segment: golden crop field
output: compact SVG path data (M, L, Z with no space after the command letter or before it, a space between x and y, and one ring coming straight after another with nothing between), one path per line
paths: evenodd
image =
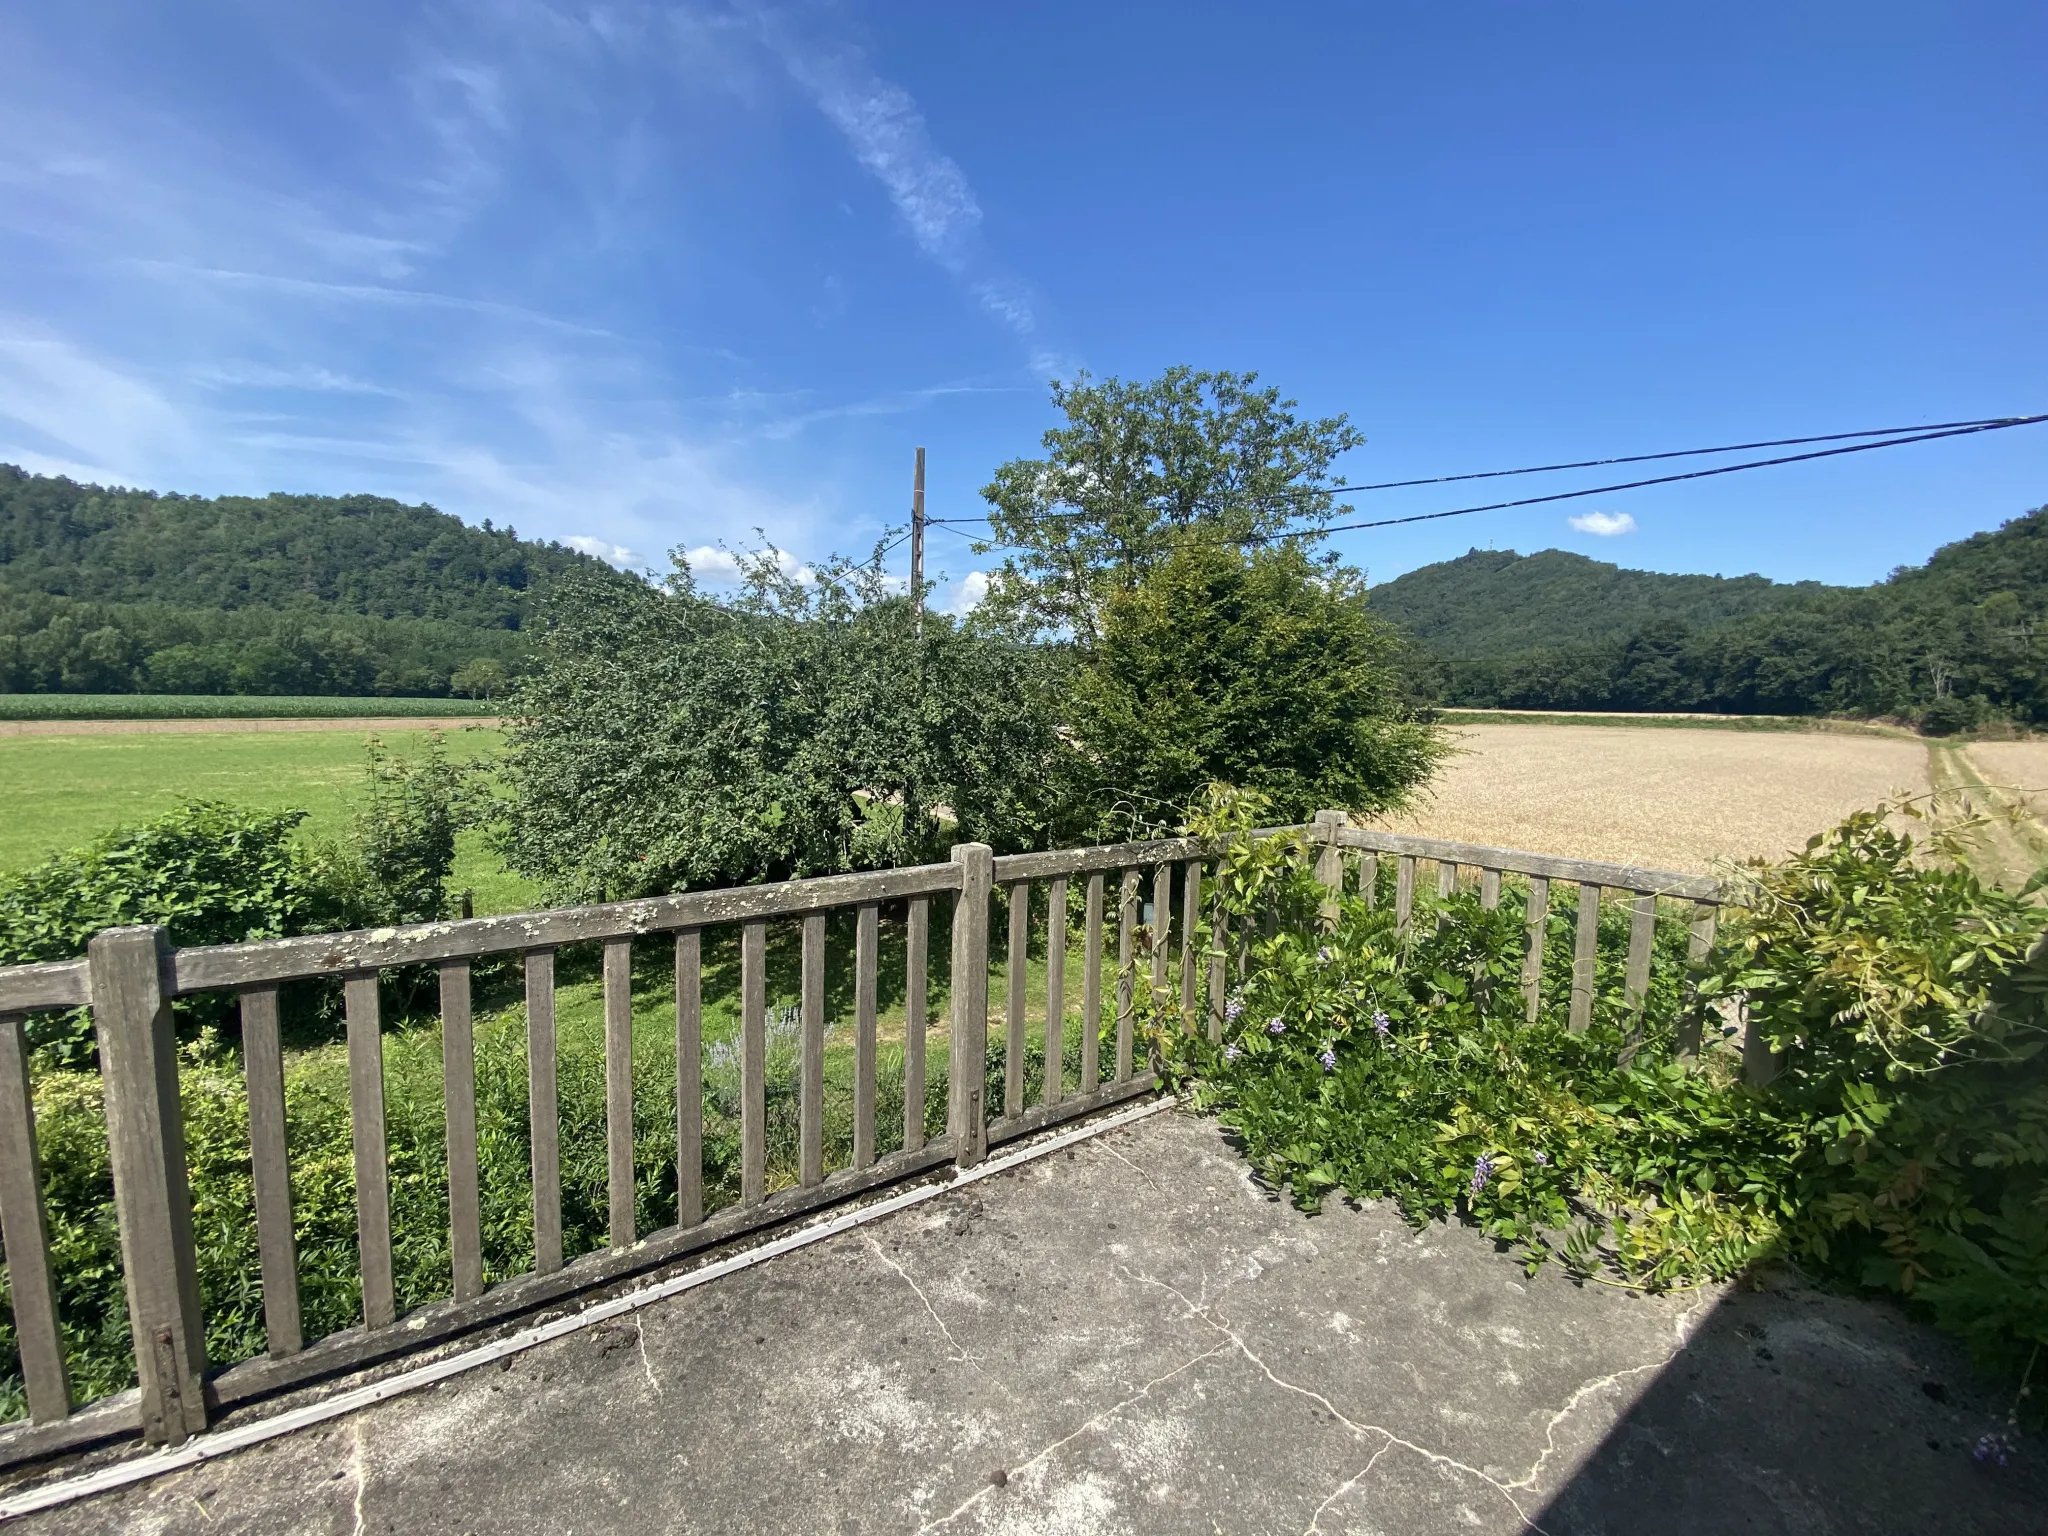
M1833 733L1539 724L1478 724L1451 727L1459 749L1417 810L1386 822L1390 830L1689 872L1708 872L1718 861L1788 852L1853 809L1874 805L1896 790L1924 793L1930 786L1927 747L1914 739Z
M2011 792L2039 814L2048 808L2048 741L2031 740L2010 742L1976 742L1964 749L1967 757L1985 783L1998 790Z

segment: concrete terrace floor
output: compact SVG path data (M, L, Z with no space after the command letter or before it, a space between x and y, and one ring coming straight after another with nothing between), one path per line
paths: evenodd
M2048 1471L2034 1442L2006 1469L1974 1464L1969 1444L2003 1417L1950 1345L1889 1309L1792 1287L1647 1298L1522 1271L1469 1228L1407 1229L1390 1210L1333 1208L1311 1219L1257 1187L1213 1123L1168 1112L408 1397L196 1468L19 1522L24 1532L622 1533L627 1532L1373 1533L2048 1532Z

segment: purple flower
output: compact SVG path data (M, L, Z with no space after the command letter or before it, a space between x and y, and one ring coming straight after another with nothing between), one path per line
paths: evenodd
M2008 1464L2009 1457L2015 1448L2012 1439L2009 1435L1994 1432L1986 1434L1979 1439L1973 1448L1973 1457L1979 1463L2003 1466Z
M1491 1155L1483 1153L1476 1159L1470 1181L1470 1195L1474 1200L1482 1193L1494 1171L1494 1164Z
M1532 1155L1532 1161L1539 1166L1549 1166L1549 1159L1547 1153L1542 1150L1536 1150Z
M1239 1059L1242 1053L1240 1046L1234 1042L1225 1046L1222 1053L1224 1060L1228 1062L1234 1062Z
M1244 1010L1245 1004L1242 994L1234 994L1226 1000L1224 1011L1224 1020L1226 1024L1234 1024Z
M1284 1033L1286 1029L1286 1025L1283 1019L1279 1017L1274 1017L1269 1020L1266 1026L1267 1034L1274 1036L1278 1036Z
M1373 1027L1379 1037L1384 1040L1390 1035L1390 1021L1387 1015L1382 1011L1376 1010L1372 1016Z
M1317 952L1317 960L1323 964L1329 964L1334 958L1332 950L1327 946L1321 946Z
M1334 1071L1337 1063L1335 1050L1333 1046L1326 1044L1318 1059L1321 1063L1325 1072L1329 1073Z

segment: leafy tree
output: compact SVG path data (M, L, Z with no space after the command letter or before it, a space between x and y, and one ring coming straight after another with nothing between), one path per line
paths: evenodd
M503 662L494 657L478 657L450 675L450 690L473 698L492 699L503 693L508 685L509 673Z
M1289 542L1250 551L1187 537L1131 588L1116 592L1106 604L1100 641L1080 668L1074 686L1073 730L1099 778L1099 805L1116 831L1171 824L1211 781L1234 784L1261 793L1284 820L1306 819L1323 806L1374 812L1404 806L1449 750L1440 729L1416 717L1402 699L1396 662L1402 645L1398 631L1369 613L1362 577L1314 560Z
M1191 530L1239 542L1295 529L1305 536L1344 510L1325 489L1334 459L1365 441L1344 415L1303 421L1276 388L1258 388L1256 373L1205 372L1174 366L1152 381L1093 380L1083 372L1071 384L1053 383L1051 396L1067 422L1043 434L1044 458L1006 462L985 489L994 544L1015 546L991 581L986 622L1001 618L1029 633L1068 634L1090 648L1098 639L1099 613L1113 594L1129 590L1171 553L1179 536Z
M832 560L799 578L780 571L771 552L746 560L744 590L730 602L704 595L681 559L662 589L572 579L559 588L534 666L516 684L505 772L513 791L500 840L508 864L565 898L613 897L916 862L942 852L940 807L950 810L959 834L1010 847L1041 845L1059 831L1075 756L1055 733L1046 653L926 615L921 639L912 602L890 591L878 567Z

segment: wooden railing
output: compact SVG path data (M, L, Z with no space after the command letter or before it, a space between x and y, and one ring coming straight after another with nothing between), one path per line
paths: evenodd
M1134 1059L1134 999L1142 950L1155 994L1175 1000L1189 1028L1221 1029L1227 980L1221 951L1200 944L1205 849L1189 838L997 857L983 844L957 846L948 863L524 914L221 946L173 949L163 928L115 929L94 937L83 960L0 969L0 1221L30 1422L0 1431L0 1467L139 1432L147 1443L174 1445L236 1405L411 1351L950 1162L970 1168L994 1145L1148 1091L1154 1080ZM90 1006L96 1030L138 1388L73 1409L42 1207L25 1018L32 1011ZM267 1355L212 1372L206 1360L170 1000L225 991L239 1000ZM310 1342L302 1339L279 1031L279 988L318 977L342 981L361 1286L361 1324ZM1626 985L1639 998L1646 984L1659 897L1694 901L1693 953L1711 942L1719 888L1699 878L1359 830L1340 812L1323 812L1312 826L1269 830L1310 836L1324 883L1341 884L1353 850L1370 901L1380 857L1395 858L1397 920L1408 923L1418 861L1436 860L1445 892L1465 865L1479 869L1483 902L1497 901L1503 872L1529 877L1532 942L1524 980L1534 1007L1549 882L1574 880L1582 893L1571 1008L1575 1025L1590 1017L1600 889L1636 894ZM432 965L439 978L452 1296L400 1316L393 1279L379 973ZM534 1240L531 1272L486 1288L482 1244L470 979L472 962L502 955L523 961ZM601 944L609 1245L565 1261L557 1109L554 955L561 945ZM659 940L673 946L675 976L677 1221L656 1233L635 1231L631 970L633 945ZM707 929L739 928L740 1187L738 1202L707 1217L702 1176L702 944ZM770 923L801 925L798 1171L794 1187L769 1192L766 1087L766 961ZM853 1130L850 1167L824 1169L826 917L855 913ZM877 1000L881 906L903 903L906 943L902 1149L877 1156ZM947 1130L926 1140L927 953L932 898L952 896ZM1044 884L1045 1068L1039 1103L1025 1104L1032 886ZM987 1105L991 892L1009 896L1001 1105ZM1064 1088L1069 889L1083 887L1079 1088ZM1114 955L1105 955L1114 875ZM1139 922L1149 876L1153 920Z

